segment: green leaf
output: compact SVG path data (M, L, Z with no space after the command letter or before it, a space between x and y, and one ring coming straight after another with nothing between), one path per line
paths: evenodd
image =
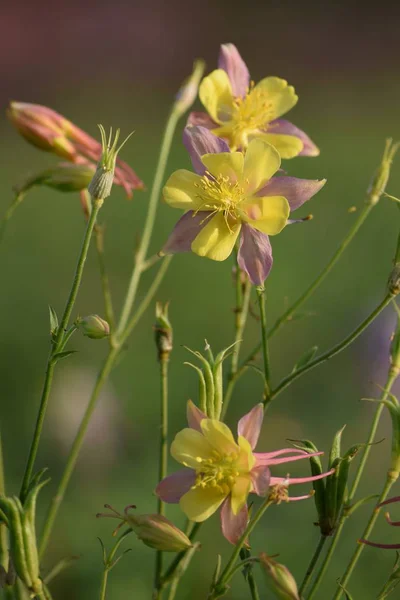
M307 365L314 357L318 350L318 346L314 346L305 352L295 365L292 372L293 373L297 371Z
M50 330L51 334L55 334L57 332L59 321L58 323L58 318L56 312L53 308L53 307L49 305L50 323Z
M65 351L57 353L54 356L53 354L52 360L56 361L57 362L72 355L76 353L78 351L72 350L68 351Z
M345 508L345 512L347 517L351 516L356 510L365 504L375 499L375 500L379 498L379 494L373 494L360 499L355 503L350 506L346 506Z

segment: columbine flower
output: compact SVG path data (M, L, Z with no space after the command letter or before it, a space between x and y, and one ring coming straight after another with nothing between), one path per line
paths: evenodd
M205 127L186 127L184 134L184 142L190 154L196 174L182 169L173 173L165 185L163 192L165 201L173 207L187 211L177 224L162 251L166 254L189 251L219 261L225 260L231 253L240 233L238 260L240 268L247 272L252 282L258 286L267 278L272 266L272 251L268 235L279 234L288 222L289 213L297 209L321 189L326 180L319 181L305 180L285 176L273 177L280 167L280 156L275 148L262 140L251 141L245 154L241 152L230 152L226 142L212 134Z
M55 154L74 163L87 164L97 163L102 155L102 145L78 127L61 115L48 107L29 103L11 102L7 112L9 118L21 135L29 142L41 149ZM115 170L114 182L123 187L128 197L132 197L132 190L143 189L144 185L135 173L125 162L118 158Z
M400 549L400 543L394 544L386 544L371 542L364 539L360 539L359 542L370 546L385 549ZM400 501L400 495L387 500L377 505L377 509L381 508L382 506ZM389 524L396 527L400 527L400 521L392 521L388 512L384 515L386 519Z
M290 110L297 102L298 98L293 87L284 80L277 77L268 77L263 79L256 85L250 81L249 71L234 44L225 44L221 46L218 64L219 68L203 79L199 89L199 97L208 113L191 113L187 124L204 126L212 130L214 134L227 140L231 149L246 148L249 142L256 137L260 138L275 146L283 158L291 158L298 155L307 156L316 156L320 153L317 147L305 133L288 121L278 118Z
M238 438L236 442L228 426L220 421L208 418L189 400L188 407L188 419L189 427L178 433L171 446L171 455L186 468L171 475L160 482L156 490L157 495L166 503L179 503L183 511L190 520L198 522L206 520L222 505L221 514L222 533L231 543L235 544L245 530L248 521L247 500L249 493L265 496L274 492L275 488L287 488L292 484L307 482L324 477L331 473L324 473L315 477L297 478L270 477L270 466L310 457L306 451L288 448L266 453L253 452L258 440L263 420L263 405L258 404L238 422ZM292 498L286 497L285 500L294 500L303 498Z

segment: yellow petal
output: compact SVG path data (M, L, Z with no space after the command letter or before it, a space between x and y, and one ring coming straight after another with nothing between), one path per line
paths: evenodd
M256 229L268 235L275 235L281 232L285 226L290 212L290 208L287 199L281 196L273 196L258 198L254 197L241 204L245 211L243 219Z
M238 444L240 449L239 458L239 465L242 472L249 472L254 466L256 461L250 444L248 440L242 436L238 436Z
M221 493L220 489L216 487L196 487L183 495L179 503L182 510L190 520L198 522L204 521L212 515L220 506L226 497L226 494Z
M243 176L245 184L245 189L247 193L252 194L258 190L277 172L280 167L281 162L279 153L273 146L258 139L254 139L250 143L247 149L244 162L244 172Z
M219 176L228 177L230 182L234 183L242 181L244 164L244 155L240 152L234 152L232 153L218 153L206 154L201 157L202 162L210 173L216 178Z
M219 212L209 220L208 224L204 226L192 243L191 250L200 256L204 256L217 261L223 261L231 254L240 231L241 223L237 223L233 224L228 227L223 212Z
M166 203L173 207L188 210L195 210L200 208L204 201L199 196L199 186L201 182L201 177L198 175L187 170L181 169L174 172L169 178L163 189L163 196Z
M268 143L273 145L279 153L281 157L285 159L289 159L294 157L298 155L303 149L304 144L300 138L291 135L275 134L268 132L257 137L257 139L261 139Z
M251 481L250 477L241 476L237 477L231 491L231 503L232 511L236 516L246 502L249 493L251 488Z
M236 443L229 427L220 421L213 419L202 419L200 426L205 438L219 453L224 454L237 453L239 449Z
M234 102L230 80L226 72L221 69L216 69L211 74L204 78L199 88L199 96L202 103L214 121L220 123L230 119L234 106Z
M277 118L287 112L297 103L298 99L293 86L289 86L286 80L275 77L267 77L259 82L255 87L253 91L257 90L267 94L268 100L271 105L271 111L272 119L270 120Z
M209 442L206 439L203 434L196 430L189 428L185 428L177 434L171 445L171 454L175 460L191 468L197 468L200 466L201 460L206 460L212 457L213 448Z

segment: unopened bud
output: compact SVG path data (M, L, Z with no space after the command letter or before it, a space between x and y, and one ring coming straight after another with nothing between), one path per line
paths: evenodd
M300 600L297 585L295 579L287 568L287 567L275 561L264 553L260 554L260 561L264 571L266 578L267 585L279 600Z
M126 519L127 524L131 526L140 540L148 546L157 550L169 552L180 552L188 549L192 547L192 543L186 535L170 521L166 517L155 514L143 515L128 515Z
M176 97L176 102L175 106L177 110L183 114L193 105L197 97L200 82L203 76L205 68L205 64L203 60L199 59L194 62L192 74L184 81Z
M60 163L60 164L45 170L30 175L14 187L15 192L18 194L24 193L34 186L44 185L62 192L73 192L80 191L88 187L94 175L94 170L93 166L81 164Z
M160 302L156 302L156 321L154 326L155 336L155 340L158 352L158 356L159 360L166 359L172 351L173 347L173 333L172 326L169 319L168 312L169 306L167 302L164 306Z
M78 319L77 324L80 328L84 335L92 339L102 339L110 335L110 328L108 322L103 319L94 313L94 315L90 315L81 319Z
M391 139L386 140L385 148L381 163L375 174L368 190L368 198L367 203L373 205L377 204L380 198L385 191L388 180L390 175L390 171L393 159L399 147L399 143L393 144Z
M396 263L389 277L388 284L388 290L391 295L396 296L400 293L400 263Z
M118 140L119 140L120 131L118 128L113 141L112 138L112 128L110 131L108 140L103 126L99 125L102 142L102 154L98 163L96 171L88 188L89 192L94 199L104 199L110 196L113 183L116 163L118 153L129 138L131 134L117 147Z

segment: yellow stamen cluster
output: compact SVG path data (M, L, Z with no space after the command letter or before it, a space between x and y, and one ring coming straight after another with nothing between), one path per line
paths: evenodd
M252 82L244 99L240 97L234 100L235 109L232 115L232 129L233 137L241 137L244 132L254 131L261 129L265 130L266 124L275 118L273 105L266 90L260 89L254 86L254 82Z
M199 488L206 488L211 487L216 488L223 494L229 494L236 479L240 475L237 465L238 453L231 453L228 455L224 455L214 450L212 458L204 459L197 457L196 459L200 466L196 470L196 481L192 489Z
M269 501L270 501L276 504L280 504L282 502L288 502L289 500L288 487L288 483L289 482L285 481L280 484L275 485L270 488L269 495Z
M200 211L211 211L212 214L205 218L209 218L219 212L223 211L227 226L230 230L230 225L240 219L239 205L245 198L244 188L238 182L232 183L228 177L220 175L215 177L207 173L201 180L200 184L195 184L198 190L198 196L203 202L196 212Z

